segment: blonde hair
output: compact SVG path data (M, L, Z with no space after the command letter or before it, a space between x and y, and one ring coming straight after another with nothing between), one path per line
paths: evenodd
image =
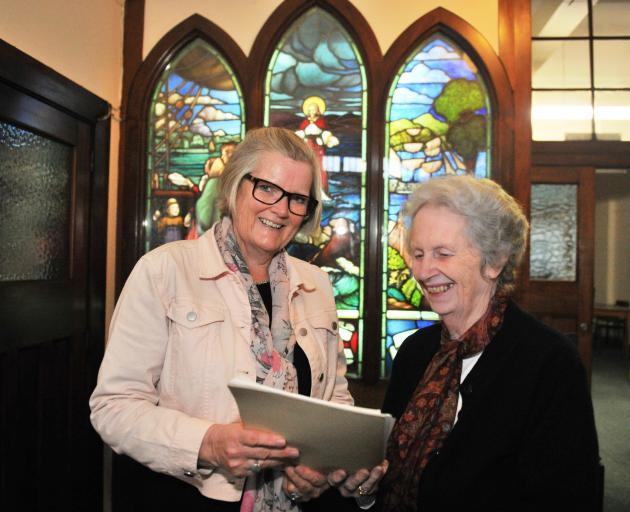
M319 161L312 149L299 137L291 131L283 128L273 127L251 129L246 135L243 141L236 147L223 172L219 178L218 189L218 206L222 214L231 217L236 208L236 200L238 188L246 174L254 172L261 158L264 153L276 152L295 161L307 163L311 171L312 179L309 195L319 202L315 210L303 223L300 231L307 235L311 234L319 227L322 209L321 198L321 181Z
M481 274L487 266L498 267L505 261L505 265L497 279L497 292L509 293L513 290L516 279L516 271L526 250L529 224L520 206L501 186L489 179L478 179L471 176L449 176L430 179L417 187L405 204L404 211L407 230L420 209L426 205L443 206L467 219L467 237L480 250L482 257ZM410 237L406 236L407 244Z

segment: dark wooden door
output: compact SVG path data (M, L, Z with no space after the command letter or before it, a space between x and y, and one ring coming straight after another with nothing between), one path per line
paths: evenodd
M96 511L102 508L102 446L89 421L88 397L93 388L103 348L107 127L97 117L107 112L107 104L22 53L3 43L0 47L0 299L0 510L67 510Z
M531 209L532 232L530 239L529 277L525 299L527 309L544 322L560 331L573 335L590 380L592 358L592 335L591 331L593 300L594 222L595 192L595 172L593 168L581 167L535 167L531 174Z

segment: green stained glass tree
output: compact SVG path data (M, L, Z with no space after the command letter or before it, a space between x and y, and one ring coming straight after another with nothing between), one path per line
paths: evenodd
M215 204L217 180L235 145L242 140L245 130L245 114L240 86L229 65L216 50L203 40L197 38L181 50L165 68L154 90L148 115L147 186L147 216L145 220L145 251L165 243L176 240L197 238L219 218Z
M385 143L384 230L387 237L383 242L383 318L381 348L381 377L387 377L398 348L409 334L436 321L437 317L422 300L422 294L410 270L411 263L405 247L405 234L401 209L415 185L436 176L470 174L479 177L489 177L491 148L491 106L484 79L471 59L456 43L437 32L421 43L401 67L391 84L386 107Z
M313 237L297 239L288 249L291 254L318 265L327 271L334 289L340 324L340 332L344 341L349 373L357 376L361 374L364 284L366 150L367 91L365 70L360 53L351 37L338 20L322 9L315 7L296 20L279 41L269 63L265 86L265 126L280 126L293 130L311 146L319 157L322 169L323 214L320 231Z

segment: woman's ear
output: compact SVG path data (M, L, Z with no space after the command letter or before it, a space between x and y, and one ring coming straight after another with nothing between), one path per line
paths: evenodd
M508 259L507 257L501 257L498 263L494 265L486 264L484 271L484 276L489 279L494 280L498 278L506 264Z

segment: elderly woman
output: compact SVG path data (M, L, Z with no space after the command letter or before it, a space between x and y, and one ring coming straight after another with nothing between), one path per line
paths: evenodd
M314 152L293 133L276 127L250 131L229 161L220 179L220 206L224 216L200 239L167 244L141 257L125 285L112 320L108 345L90 403L92 424L109 446L153 469L187 482L171 489L173 478L152 487L142 503L152 499L161 509L202 510L295 510L301 503L318 496L331 485L337 485L345 497L374 492L385 467L362 470L348 477L342 469L327 475L298 464L299 452L280 435L246 428L239 422L238 408L226 384L234 376L244 376L265 385L340 403L352 404L345 377L345 362L338 332L335 302L327 275L314 266L289 256L284 249L300 229L307 232L320 224L319 169Z
M440 315L441 322L416 332L403 343L394 361L390 383L382 409L398 418L390 439L388 449L389 470L382 483L378 502L383 511L479 510L488 511L594 510L597 496L598 450L593 414L584 368L572 343L518 308L509 298L515 279L515 271L526 249L528 222L513 198L491 181L464 176L433 179L417 187L404 208L410 225L407 238L413 273L433 311Z

